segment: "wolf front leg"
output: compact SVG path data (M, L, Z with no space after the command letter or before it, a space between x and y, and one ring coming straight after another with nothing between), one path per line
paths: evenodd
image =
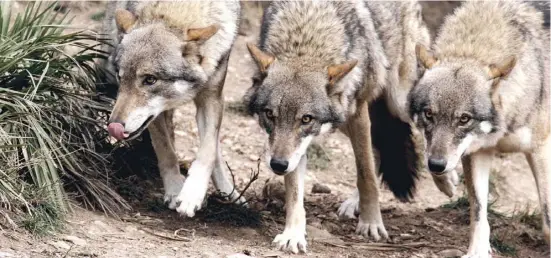
M211 77L200 93L195 97L194 101L197 109L196 114L196 120L198 128L200 144L198 152L188 172L188 176L180 193L177 198L179 204L176 210L182 215L189 217L193 217L196 211L201 208L208 188L208 183L219 158L219 133L223 115L224 101L222 93L227 68L228 56L226 56L221 66ZM217 180L222 177L217 176L215 183L225 191L230 187L228 182L222 183Z
M489 177L493 155L492 151L479 151L463 157L462 161L465 179L465 184L467 188L470 206L470 241L467 254L462 258L478 258L491 257L490 234L490 227L487 218L487 210L489 182Z
M289 251L297 254L299 251L306 252L307 243L305 238L306 232L306 222L304 205L303 201L304 197L304 177L306 172L307 156L303 155L295 171L287 174L284 178L285 184L285 194L286 222L284 232L276 236L273 242L280 250Z
M389 238L383 223L379 203L379 187L377 181L377 177L375 169L375 162L370 130L371 124L368 108L368 104L365 100L359 106L355 115L350 118L346 124L344 130L349 137L351 141L355 156L355 160L357 169L357 185L359 193L359 202L360 216L356 231L356 233L361 234L367 237L370 235L377 241L382 238Z
M542 226L545 238L548 244L550 244L550 228L551 220L550 216L551 212L551 206L548 204L551 197L551 165L549 159L551 155L551 137L548 138L541 147L536 148L533 152L526 154L526 156L536 181L542 213Z
M151 136L152 142L158 161L158 165L163 182L164 192L165 190L164 201L166 204L167 202L170 209L176 209L176 199L182 188L184 182L184 178L180 173L177 156L175 150L174 139L173 114L173 110L172 110L162 112L148 127Z

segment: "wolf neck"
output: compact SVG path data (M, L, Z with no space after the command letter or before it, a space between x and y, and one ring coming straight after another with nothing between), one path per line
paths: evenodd
M525 41L529 38L530 30L539 26L535 23L532 29L528 23L520 21L519 18L507 13L504 8L500 8L500 5L505 5L508 3L500 2L478 2L474 4L466 4L465 8L460 10L453 16L447 19L443 26L435 43L435 49L437 54L444 58L458 58L467 57L488 63L499 63L511 56L517 56L524 49ZM474 20L473 17L479 17ZM459 41L456 39L463 39Z
M159 2L146 4L138 10L139 24L145 25L162 21L164 25L170 28L177 28L184 29L205 27L211 25L206 23L211 20L204 17L209 17L209 8L208 4L198 1L183 2L177 1L179 2Z

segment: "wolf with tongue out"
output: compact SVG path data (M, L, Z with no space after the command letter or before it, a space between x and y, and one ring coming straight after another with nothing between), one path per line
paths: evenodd
M120 85L117 99L108 124L109 134L118 140L131 140L148 128L151 134L152 143L156 153L165 193L164 200L171 209L175 209L184 216L193 217L196 211L201 208L211 176L217 189L229 195L233 201L239 197L224 168L219 145L219 130L223 114L223 98L222 91L225 79L230 52L236 36L240 6L238 1L223 1L211 2L203 1L135 2L109 2L104 25L105 32L111 36L115 44L113 48L108 50L111 54L107 66L116 76L116 81ZM198 153L188 172L186 180L180 173L174 144L173 110L183 104L193 100L197 108L196 118L199 130L200 144Z

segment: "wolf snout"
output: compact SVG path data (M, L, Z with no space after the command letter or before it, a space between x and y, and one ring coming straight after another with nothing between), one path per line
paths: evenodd
M275 173L278 175L282 175L286 173L285 171L287 170L289 163L287 160L280 159L276 158L272 158L270 161L270 166L274 172Z
M428 166L429 170L433 173L438 173L436 174L443 173L445 170L447 165L447 161L446 159L441 157L437 157L431 156L428 160Z
M109 123L108 128L107 128L110 135L118 140L122 140L128 137L129 136L125 131L124 125L122 123L112 122L113 123Z

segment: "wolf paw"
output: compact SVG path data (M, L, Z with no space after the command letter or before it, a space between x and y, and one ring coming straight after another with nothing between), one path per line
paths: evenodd
M376 241L378 241L381 239L381 235L384 239L388 239L388 234L385 228L381 218L376 219L372 220L374 221L368 221L364 222L360 217L356 230L356 234L360 234L367 238L370 236Z
M173 175L164 177L163 179L165 192L163 200L164 200L164 203L168 204L169 209L173 209L172 210L176 209L177 205L177 201L176 200L178 195L181 191L182 188L184 184L184 178L182 175L178 174L177 175Z
M208 180L200 180L192 176L189 176L176 199L176 204L177 206L176 211L182 215L188 217L193 217L196 211L202 208L204 199L207 191L208 185Z
M464 258L490 258L492 257L491 252L492 254L491 248L489 243L485 243L487 244L482 244L474 248L469 248L469 250L467 254L461 257Z
M341 219L355 219L359 213L359 197L356 192L353 195L343 202L340 206L338 210L338 214Z
M307 242L305 236L305 230L295 229L285 229L283 233L276 236L273 242L279 250L285 251L289 251L296 254L300 251L306 253Z

